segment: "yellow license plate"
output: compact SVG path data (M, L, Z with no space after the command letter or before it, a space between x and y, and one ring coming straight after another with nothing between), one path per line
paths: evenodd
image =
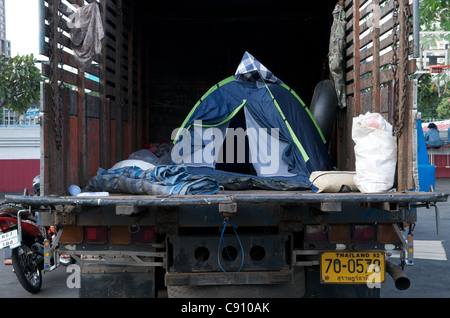
M320 265L321 269L321 283L356 284L381 283L385 283L385 256L384 252L375 251L363 252L334 251L332 252L322 252Z

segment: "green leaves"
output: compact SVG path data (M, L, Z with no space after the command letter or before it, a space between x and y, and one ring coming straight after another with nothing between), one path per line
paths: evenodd
M441 99L438 106L436 110L438 117L439 118L446 119L450 118L450 94L444 94L441 98Z
M420 14L420 23L422 30L427 31L432 31L441 30L450 31L450 0L422 0L419 2ZM440 22L440 29L436 23L436 22Z
M34 101L39 100L40 92L40 82L43 81L39 70L35 65L37 61L32 53L31 55L17 56L8 59L1 55L0 56L0 108L5 106L12 110L17 111L21 114L25 113L29 106Z

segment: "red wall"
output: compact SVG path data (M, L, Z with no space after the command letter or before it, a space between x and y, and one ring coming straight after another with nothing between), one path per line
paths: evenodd
M32 181L36 176L40 174L40 159L14 159L12 160L0 160L0 192L19 191L23 191L25 187L30 191L28 192L33 193L33 188Z

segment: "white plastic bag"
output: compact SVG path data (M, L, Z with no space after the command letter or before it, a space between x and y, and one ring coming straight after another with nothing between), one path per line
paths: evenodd
M353 118L352 137L355 143L356 173L354 180L357 187L363 193L376 193L385 192L392 188L394 182L397 159L397 138L392 135L392 127L379 113L369 113Z

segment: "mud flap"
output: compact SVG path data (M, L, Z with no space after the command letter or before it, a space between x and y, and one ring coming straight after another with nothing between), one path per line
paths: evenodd
M135 268L128 266L114 266L109 267L96 265L92 266L81 265L81 287L78 294L80 298L156 298L155 285L155 270Z

